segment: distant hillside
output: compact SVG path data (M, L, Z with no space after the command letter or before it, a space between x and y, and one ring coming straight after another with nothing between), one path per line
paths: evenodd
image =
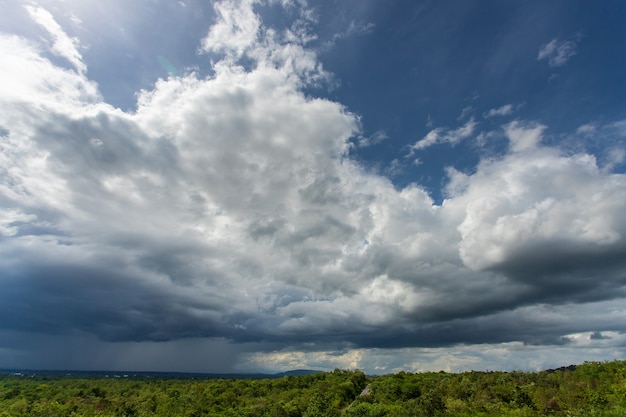
M292 370L284 372L273 374L274 377L293 376L310 375L319 373L324 371L314 370L303 369L299 369L297 370Z
M144 372L122 371L112 371L98 370L94 371L84 370L48 370L0 369L0 374L19 376L31 376L61 378L65 377L88 378L121 378L144 379L265 379L280 378L286 376L294 376L309 375L319 373L324 371L302 369L292 370L273 374L265 373L201 373L179 372Z

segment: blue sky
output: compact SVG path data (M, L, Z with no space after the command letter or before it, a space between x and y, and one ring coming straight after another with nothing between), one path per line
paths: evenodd
M108 1L35 0L6 3L0 21L0 246L0 367L224 372L356 368L371 372L486 369L541 369L590 360L623 358L626 344L626 223L625 8L624 2L542 1L231 1Z

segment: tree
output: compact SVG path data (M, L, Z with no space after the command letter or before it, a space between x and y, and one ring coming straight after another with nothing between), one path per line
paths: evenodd
M331 406L331 402L329 396L324 392L316 392L312 397L307 408L303 414L303 417L335 417L339 415L338 411Z

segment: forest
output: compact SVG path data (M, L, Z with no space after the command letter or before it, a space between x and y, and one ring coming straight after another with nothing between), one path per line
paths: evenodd
M410 373L403 372L378 376L369 376L358 370L337 370L306 375L290 375L278 378L246 379L212 378L177 378L100 376L55 376L8 372L0 373L0 416L224 416L293 417L472 416L626 416L626 361L588 362L575 366L537 372L516 372Z

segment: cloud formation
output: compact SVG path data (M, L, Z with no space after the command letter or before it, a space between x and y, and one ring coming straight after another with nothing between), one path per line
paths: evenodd
M443 143L448 143L454 145L465 139L466 139L472 135L478 123L472 118L464 124L464 125L452 130L444 128L437 128L430 131L428 133L425 137L416 142L411 148L411 155L416 151L425 149L433 145Z
M550 67L560 67L565 65L577 52L577 46L576 42L569 40L560 41L556 39L554 39L543 45L540 49L537 56L537 60L547 60Z
M600 170L593 154L569 153L541 144L546 126L517 120L502 128L510 148L501 157L482 160L471 175L450 169L446 200L438 206L418 183L398 189L388 178L371 173L347 156L352 138L360 137L359 118L339 103L306 95L302 88L328 79L314 52L305 48L307 31L280 33L262 25L251 1L216 3L217 20L201 43L203 52L223 55L206 79L194 73L158 81L152 89L139 92L136 110L128 113L106 103L87 76L75 43L50 46L76 66L76 71L56 66L33 40L0 34L0 47L9 57L0 62L1 144L0 181L0 329L5 332L90 338L125 344L207 339L254 347L260 351L247 357L250 364L268 360L296 365L300 352L346 349L342 362L359 367L367 349L402 349L479 344L568 345L571 334L591 333L587 341L609 342L598 335L626 332L622 302L626 283L626 175ZM438 143L457 143L473 135L478 123L473 118L457 129L435 129L411 148L412 153ZM68 39L46 11L31 9L31 16L62 40ZM367 139L367 144L384 139L382 132Z
M513 110L513 105L511 104L507 104L498 108L494 108L490 109L486 114L485 112L485 117L488 118L498 116L506 116L512 114Z
M53 42L50 50L55 54L64 58L73 65L78 72L84 73L86 70L86 66L78 49L79 44L78 40L70 37L65 33L60 25L55 21L53 16L45 9L41 7L36 7L27 5L25 7L32 19L45 29L52 38Z
M357 143L359 147L367 147L381 143L389 138L385 131L380 130L375 132L371 135L367 137L363 136L359 136Z

